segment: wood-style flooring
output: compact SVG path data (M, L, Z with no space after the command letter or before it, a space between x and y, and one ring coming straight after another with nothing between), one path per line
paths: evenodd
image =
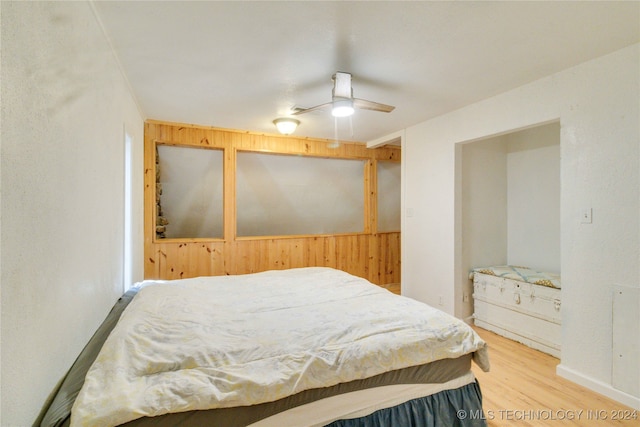
M555 367L560 363L558 359L483 329L474 327L480 336L488 343L491 371L487 373L483 372L474 364L473 370L479 382L483 397L483 405L488 426L492 427L565 426L640 426L640 412L603 396L558 376Z

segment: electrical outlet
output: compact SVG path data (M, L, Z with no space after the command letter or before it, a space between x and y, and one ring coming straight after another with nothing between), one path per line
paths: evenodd
M443 297L444 296L440 295L439 294L438 301L439 306L443 306Z

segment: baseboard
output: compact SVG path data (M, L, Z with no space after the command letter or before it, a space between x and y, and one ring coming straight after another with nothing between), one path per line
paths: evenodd
M640 410L640 398L631 395L622 391L615 389L611 385L584 375L561 364L556 367L556 373L560 376L575 383L585 387L595 392L635 409Z

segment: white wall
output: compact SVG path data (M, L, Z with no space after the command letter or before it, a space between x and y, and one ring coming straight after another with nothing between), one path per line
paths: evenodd
M237 236L336 234L340 233L357 232L364 230L364 216L365 196L363 191L366 160L271 154L255 152L238 152L236 163L236 198Z
M473 286L468 274L471 268L495 265L519 265L554 272L560 272L560 166L559 161L560 123L552 123L507 134L468 143L461 143L460 158L461 180L460 201L457 208L461 210L460 241L461 261L456 269L463 296L468 295L468 300L456 301L454 314L461 318L469 318L473 312L472 298Z
M508 219L507 244L507 263L511 265L522 265L539 270L560 273L560 127L558 122L537 127L506 135L507 147L507 215Z
M461 182L462 187L460 208L462 212L461 251L462 259L458 274L464 286L463 293L469 294L469 300L455 305L455 315L465 319L473 314L471 294L473 290L472 282L468 278L468 272L474 267L506 264L507 258L508 221L507 146L506 137L502 136L462 145L462 160L460 166L462 171Z
M160 174L161 194L160 199L162 214L168 221L165 236L169 238L224 238L223 223L223 159L224 151L181 146L165 145L156 145L158 167Z
M461 299L462 283L458 271L461 257L460 216L456 214L456 203L460 202L459 172L456 168L456 144L559 120L561 125L560 163L561 167L561 269L563 280L563 303L562 358L559 373L628 404L640 407L640 398L612 388L612 284L640 287L640 175L640 110L639 105L640 43L630 47L406 129L403 144L404 211L402 249L402 285L404 294L432 304L439 294L443 296L443 308L452 314ZM585 208L593 208L593 224L581 224L580 213Z
M89 2L1 2L2 71L1 176L2 191L1 232L1 351L1 426L27 426L33 423L45 401L123 290L124 128L133 137L135 173L134 177L134 277L142 279L142 170L143 120Z

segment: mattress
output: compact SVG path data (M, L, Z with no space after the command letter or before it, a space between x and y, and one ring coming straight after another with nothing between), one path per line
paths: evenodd
M225 310L234 312L240 306L241 315L223 328L225 334L242 334L245 338L220 360L238 356L238 349L246 344L246 337L260 341L260 345L244 349L250 354L249 365L258 363L258 370L238 371L242 358L235 360L231 372L216 372L215 387L235 376L241 379L230 386L232 399L216 399L215 405L170 408L164 413L143 413L134 407L125 417L130 419L93 418L95 403L89 403L89 416L71 417L71 424L80 425L223 425L227 427L263 422L278 414L283 417L292 409L328 402L335 396L355 396L363 390L384 390L380 387L408 387L410 391L396 390L399 396L413 397L438 392L424 387L430 384L445 384L444 389L460 389L476 382L468 373L472 357L484 369L489 369L485 343L466 325L420 303L392 294L361 279L333 269L309 268L283 272L267 272L228 278L203 278L166 282L146 282L121 298L69 373L41 425L65 425L69 423L69 407L79 404L75 397L91 401L91 384L101 384L95 395L103 393L108 401L135 400L136 396L154 395L153 389L133 387L120 396L105 382L127 366L113 367L106 377L94 370L106 360L117 359L122 347L108 345L109 341L128 342L127 330L140 329L140 324L127 325L126 318L135 318L133 306L140 305L155 308L160 315L167 313L165 303L192 311L193 303L183 304L182 288L205 287L214 298L203 305L205 314L213 312L219 327L225 321ZM255 312L270 314L257 324L270 324L269 329L285 329L279 337L291 336L294 350L305 333L313 338L302 342L306 355L293 357L270 354L280 361L273 366L301 365L302 369L277 371L260 365L265 355L254 353L270 347L263 337L264 330L233 327L247 317L247 305ZM424 309L435 316L421 321L441 326L428 333L435 342L425 349L425 336L405 345L406 337L415 337L416 331L423 332L420 318L405 330L404 320L395 316L401 312L415 318L417 308ZM349 311L347 318L360 319L342 330L337 338L323 335L328 325L345 323L343 318L335 318L342 311ZM196 393L178 392L179 397L193 398L199 402L206 393L200 390ZM277 384L267 385L269 392L253 387L275 375ZM320 310L312 321L300 320L301 313L311 312L314 305ZM158 350L149 352L137 341L134 353L143 354L143 360ZM158 382L174 388L190 379L179 379L176 384L164 378ZM139 295L154 294L165 287L169 293L145 299ZM185 363L182 354L182 362L168 361L168 374L173 376L176 366L171 363ZM146 377L156 375L159 364L154 360ZM361 323L379 324L372 330L360 331ZM171 348L163 357L171 357L181 352ZM155 334L143 328L143 340ZM289 294L288 302L282 307L282 294ZM303 333L298 327L304 324L312 328ZM224 341L224 336L214 335L216 343ZM152 346L168 341L162 337ZM143 310L143 317L156 319ZM279 312L289 313L278 321ZM328 414L332 412L320 408L319 413ZM332 342L332 348L318 344ZM300 324L288 329L286 323ZM190 315L180 321L193 321ZM362 350L370 347L375 350L371 353ZM443 344L451 337L454 343ZM117 381L110 386L121 387ZM380 396L389 398L384 391ZM339 361L341 355L349 356Z

